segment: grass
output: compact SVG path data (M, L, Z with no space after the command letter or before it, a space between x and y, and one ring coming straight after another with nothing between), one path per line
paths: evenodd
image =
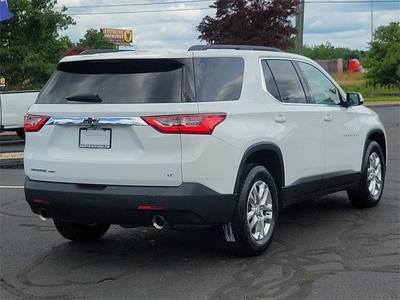
M330 74L340 85L345 91L350 91L357 92L361 93L366 101L389 101L400 102L400 91L394 88L383 87L377 86L378 87L367 86L364 81L363 74L352 74L345 73L341 74Z

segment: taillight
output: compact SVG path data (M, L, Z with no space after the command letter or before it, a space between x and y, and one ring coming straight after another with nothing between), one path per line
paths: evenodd
M24 116L24 131L27 132L35 132L39 131L50 118L49 116L36 115L30 114L28 114Z
M193 134L212 134L215 127L219 124L226 118L226 114L220 113L218 114L201 114L179 115L172 115L152 116L142 117L143 120L153 127L159 131L163 133L170 133Z

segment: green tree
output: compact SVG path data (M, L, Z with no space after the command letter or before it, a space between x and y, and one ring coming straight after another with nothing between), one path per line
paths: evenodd
M400 22L392 22L385 26L381 26L376 29L374 33L374 40L370 44L370 48L362 62L362 65L369 71L365 74L366 84L374 86L381 86L394 87L400 89Z
M310 58L315 60L320 59L334 59L341 58L337 56L337 51L336 51L334 46L332 46L328 41L324 44L311 46L305 45L303 51L304 55Z
M6 78L7 86L7 90L28 89L36 89L41 88L54 71L56 65L60 58L61 53L68 47L66 41L58 38L58 31L67 29L69 25L74 25L75 23L71 17L65 14L67 9L64 5L60 12L53 9L58 0L10 0L8 2L10 11L15 15L12 18L0 23L0 74Z
M69 36L61 36L63 37L59 38L59 41L63 43L63 48L67 49L68 48L75 45L70 39Z
M352 50L348 48L336 47L332 46L328 41L324 44L311 46L305 45L304 48L304 55L314 60L319 59L335 59L342 58L343 60L347 60L353 58L361 59L365 55L365 51L356 50Z
M116 48L116 45L110 41L99 31L93 28L89 28L91 29L88 29L83 39L79 39L79 43L76 45L80 46L85 47L90 47L96 49L112 49Z
M273 0L269 1L259 0L236 0L230 1L222 0L218 0L209 8L216 8L216 17L212 18L207 15L196 28L201 33L198 38L205 41L209 44L236 44L266 46L279 47L277 48L286 49L292 45L291 37L298 32L290 22L289 17L295 15L296 11L296 5L300 2L297 0Z

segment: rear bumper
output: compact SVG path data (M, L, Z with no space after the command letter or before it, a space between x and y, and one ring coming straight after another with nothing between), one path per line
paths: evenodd
M77 184L35 181L26 177L25 186L25 197L33 212L37 214L40 207L46 209L49 216L56 219L87 224L100 223L143 226L152 224L151 220L154 215L161 215L170 224L203 224L214 225L230 223L232 217L236 199L235 194L222 195L200 184L192 183L184 183L177 187L118 186ZM157 206L158 209L139 209L138 206Z

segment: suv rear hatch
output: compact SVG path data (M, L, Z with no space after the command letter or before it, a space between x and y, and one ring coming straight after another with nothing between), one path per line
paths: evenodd
M148 57L131 59L123 58L106 59L107 56L90 56L86 58L65 59L58 65L57 70L42 90L36 104L31 107L25 123L26 141L24 163L26 175L33 180L87 184L173 186L178 186L182 183L181 160L181 141L180 134L168 134L162 133L149 126L143 117L148 116L170 116L171 120L176 114L198 114L198 107L194 101L193 74L190 57L181 59L160 58Z

